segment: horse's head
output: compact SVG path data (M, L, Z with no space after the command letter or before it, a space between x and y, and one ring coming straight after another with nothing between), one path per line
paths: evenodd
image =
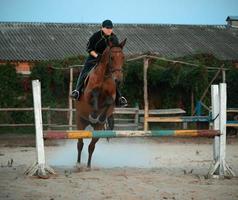
M123 66L125 57L123 52L123 48L126 42L126 39L121 42L122 43L116 44L112 44L114 43L109 42L109 46L104 53L108 55L106 57L108 58L107 63L107 73L109 73L116 82L120 82L122 79L123 78L122 67Z

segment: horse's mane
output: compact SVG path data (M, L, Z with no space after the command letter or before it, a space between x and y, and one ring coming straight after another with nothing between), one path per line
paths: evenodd
M111 44L111 47L119 47L119 42L117 38L115 37L111 37L109 40L109 47Z

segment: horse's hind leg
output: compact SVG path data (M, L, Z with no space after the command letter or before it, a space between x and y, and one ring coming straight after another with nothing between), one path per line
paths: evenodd
M95 145L99 139L100 138L92 138L92 139L88 147L88 151L89 155L88 156L88 160L87 167L90 168L91 168L91 163L92 155L94 151L95 147Z

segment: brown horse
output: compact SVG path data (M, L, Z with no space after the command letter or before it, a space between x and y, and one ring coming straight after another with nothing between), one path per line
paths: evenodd
M77 130L84 130L89 124L96 130L102 130L104 129L107 118L112 115L113 110L115 105L116 91L116 83L121 81L123 76L122 72L122 68L124 61L124 54L122 50L124 45L125 45L126 39L116 46L111 43L110 42L108 47L104 51L100 60L94 68L90 73L83 94L78 101L76 101ZM92 139L88 147L88 151L89 155L88 158L87 167L90 168L91 166L91 160L95 147L95 145L100 138L92 138ZM80 165L81 159L81 153L84 144L83 139L79 139L77 144L78 152L78 159L77 161Z

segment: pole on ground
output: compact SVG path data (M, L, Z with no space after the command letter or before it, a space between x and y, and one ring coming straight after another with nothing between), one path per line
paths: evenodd
M35 121L36 141L36 155L37 159L35 163L29 168L25 171L25 174L31 176L36 175L43 178L47 178L48 174L55 174L54 170L51 167L47 166L45 159L44 145L43 134L42 118L41 101L41 85L39 81L40 80L33 80L32 83L33 92L34 112Z

